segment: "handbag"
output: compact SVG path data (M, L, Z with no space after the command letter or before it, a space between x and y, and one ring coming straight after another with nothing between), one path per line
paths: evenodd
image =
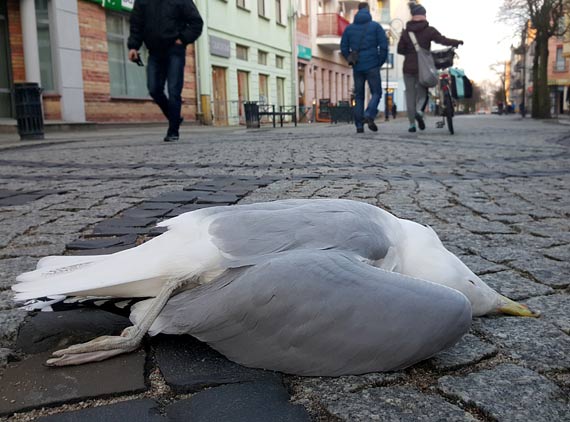
M423 48L418 45L414 32L408 32L417 53L418 63L418 80L421 85L428 88L436 86L438 82L438 75L433 56L430 51Z
M361 48L363 40L369 25L370 25L370 21L369 23L364 30L360 40L358 49L356 50L351 51L347 57L348 64L351 66L355 66L357 64L359 57L359 52Z

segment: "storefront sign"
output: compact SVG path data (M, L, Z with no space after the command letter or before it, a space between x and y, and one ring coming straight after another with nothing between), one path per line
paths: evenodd
M231 57L231 45L230 41L222 38L217 37L210 35L209 38L210 54L216 56L227 58Z
M134 4L134 0L87 0L99 4L103 7L107 9L121 11L132 11Z
M310 48L300 45L298 45L298 58L306 60L311 60L312 56L312 52Z

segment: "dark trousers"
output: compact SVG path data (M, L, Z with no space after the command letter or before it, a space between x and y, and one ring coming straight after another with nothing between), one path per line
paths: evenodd
M358 128L363 128L363 118L374 119L378 112L378 107L382 94L380 71L379 66L365 71L353 71L354 84L355 88L355 107L354 111L355 125ZM371 97L366 110L364 110L365 88L365 83L368 82L371 95Z
M185 46L174 44L164 52L155 53L153 52L149 55L147 71L147 86L150 95L160 108L169 122L168 134L178 134L179 127L181 122L181 111L182 99L181 95L183 87L186 52ZM168 98L165 94L165 84L167 84Z

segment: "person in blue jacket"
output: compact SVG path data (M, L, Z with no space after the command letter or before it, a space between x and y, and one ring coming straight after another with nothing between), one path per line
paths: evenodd
M388 44L385 32L381 25L373 21L369 9L368 3L362 2L358 6L359 10L355 16L354 22L348 26L342 34L341 43L341 52L347 61L351 52L357 51L359 56L357 62L353 66L355 105L354 117L357 133L363 133L365 122L371 131L377 132L378 128L374 121L378 111L378 106L382 96L380 69L386 60L388 49ZM372 96L365 111L364 109L365 85L367 81Z

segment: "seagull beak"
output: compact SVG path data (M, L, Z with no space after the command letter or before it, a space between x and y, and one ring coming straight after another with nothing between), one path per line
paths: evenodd
M541 312L536 312L531 310L527 306L514 301L503 296L501 296L501 305L496 309L501 313L515 316L532 317L539 317Z

